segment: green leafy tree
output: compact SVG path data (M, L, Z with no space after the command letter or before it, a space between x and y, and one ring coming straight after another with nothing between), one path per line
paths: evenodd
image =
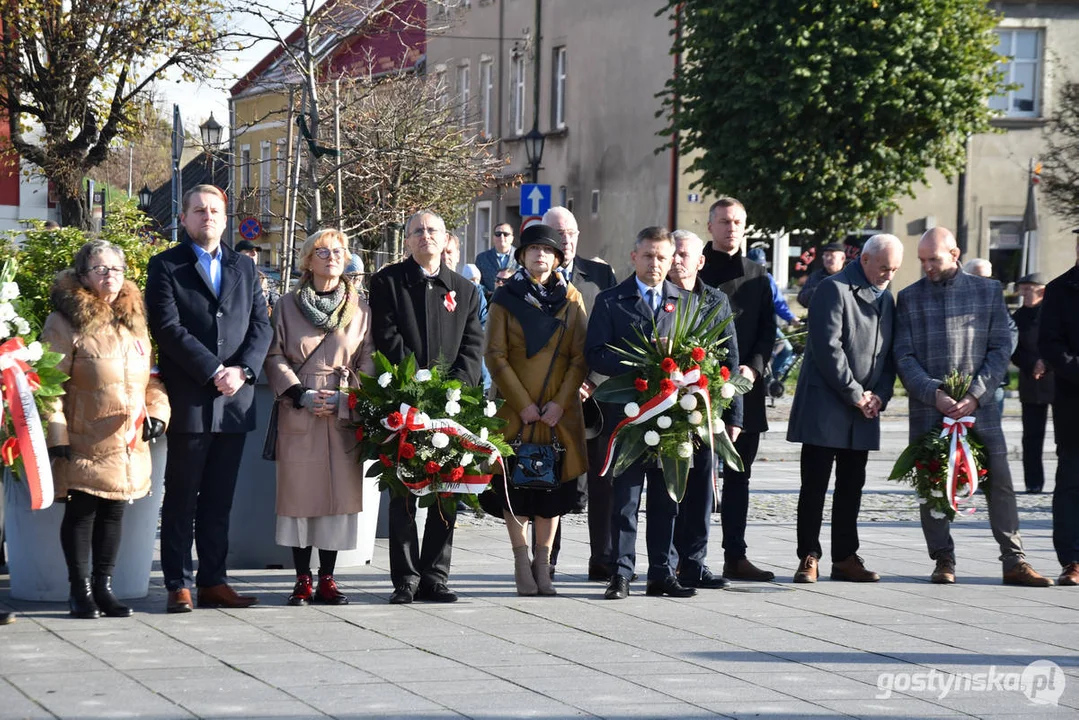
M1043 159L1044 191L1054 211L1062 217L1074 222L1079 222L1079 82L1069 82L1061 88L1056 112L1053 116L1049 125L1048 150Z
M81 185L87 171L103 163L114 140L137 135L153 83L177 69L185 79L207 76L222 36L213 24L222 10L218 0L201 0L196 4L178 0L4 0L0 5L0 100L9 125L10 147L49 178L58 193L63 225L89 229L90 217Z
M680 153L695 155L688 169L701 173L697 185L713 192L734 195L746 204L752 225L765 230L809 230L822 241L863 225L866 220L897 209L897 198L911 194L932 167L952 178L963 166L965 136L990 130L987 98L1003 89L992 31L997 17L983 0L755 0L670 0L663 11L679 21L672 52L681 54L682 64L661 95L668 124L664 134L677 132Z

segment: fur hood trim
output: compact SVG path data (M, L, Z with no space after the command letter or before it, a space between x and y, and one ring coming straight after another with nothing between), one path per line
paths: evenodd
M147 332L144 302L140 290L131 280L125 280L115 301L110 304L99 298L81 283L73 269L66 269L57 274L50 292L50 298L55 310L65 317L78 332L91 333L110 325L118 325L126 327L138 336L145 336Z

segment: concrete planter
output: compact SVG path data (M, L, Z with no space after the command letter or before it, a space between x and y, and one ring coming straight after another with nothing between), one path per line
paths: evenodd
M20 600L48 602L63 602L69 597L69 581L60 542L60 527L65 505L56 503L43 511L31 511L29 495L25 483L14 479L8 471L4 473L5 521L11 596ZM162 437L151 445L152 471L152 487L149 495L128 505L124 512L121 547L114 572L112 586L117 597L125 599L141 598L147 596L163 495L164 473L168 445Z

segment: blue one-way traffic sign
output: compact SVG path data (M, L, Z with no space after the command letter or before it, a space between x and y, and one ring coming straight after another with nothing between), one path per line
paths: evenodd
M525 216L539 216L546 212L551 206L551 185L541 184L523 184L521 188L520 201L520 215Z

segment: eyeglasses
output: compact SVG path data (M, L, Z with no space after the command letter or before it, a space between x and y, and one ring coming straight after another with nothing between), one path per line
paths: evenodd
M339 259L343 257L345 253L345 249L340 247L334 248L318 248L314 250L315 256L324 260L329 259L331 255L336 259Z
M506 236L512 237L513 233L510 231L496 231L495 230L494 235L499 237Z
M90 268L91 272L99 276L107 276L110 272L117 275L123 275L127 268L123 266L113 267L101 265L97 265Z
M502 286L506 283L507 279L499 277L495 279L495 285L498 286Z
M557 231L562 238L571 238L575 237L579 234L579 230L573 229L561 229Z

